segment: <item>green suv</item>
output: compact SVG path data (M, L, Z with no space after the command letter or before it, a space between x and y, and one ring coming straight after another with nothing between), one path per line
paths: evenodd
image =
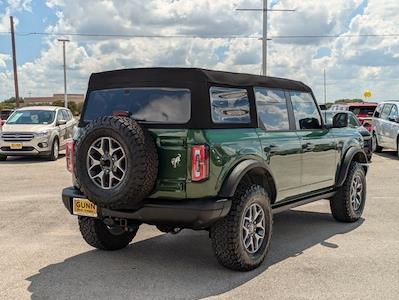
M88 244L101 250L116 250L126 247L133 239L142 223L154 225L163 232L176 233L185 228L209 231L214 251L219 262L228 268L244 271L254 269L262 263L270 246L273 214L320 199L329 199L333 218L343 222L356 222L361 216L365 205L367 162L361 135L355 130L347 127L347 114L335 114L332 125L324 125L311 88L300 82L285 79L190 68L145 68L121 70L92 74L79 126L74 139L67 145L67 167L73 173L74 186L63 190L63 202L70 213L78 216L81 234Z

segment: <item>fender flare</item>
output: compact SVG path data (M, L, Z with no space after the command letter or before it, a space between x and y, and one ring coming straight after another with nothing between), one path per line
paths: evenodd
M274 194L276 193L276 187L274 178L270 169L266 164L261 162L254 159L250 159L248 160L244 160L237 164L224 181L221 188L219 192L219 196L228 198L233 197L238 185L243 177L250 171L256 169L261 169L270 176L273 183L272 189L274 189ZM276 195L272 195L270 196L275 197Z
M367 172L368 166L368 162L367 157L363 150L357 147L350 147L345 154L344 158L342 160L341 166L339 170L336 182L336 187L341 187L344 183L346 179L349 169L351 163L354 159L357 154L360 157L356 160L365 168L366 173Z

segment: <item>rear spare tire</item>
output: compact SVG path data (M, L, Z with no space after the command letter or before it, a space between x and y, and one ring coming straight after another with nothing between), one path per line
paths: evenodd
M135 208L152 191L157 177L158 167L158 157L154 141L149 132L134 120L126 117L103 117L94 121L87 126L76 147L76 172L82 190L91 201L100 206L114 209Z

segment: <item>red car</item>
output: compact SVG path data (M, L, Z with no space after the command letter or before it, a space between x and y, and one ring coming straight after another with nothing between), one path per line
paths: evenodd
M369 132L373 132L372 117L373 115L375 110L378 105L378 103L372 102L354 102L356 103L335 104L331 106L330 110L336 111L337 110L346 110L350 111L356 115L360 122Z
M8 118L13 111L14 110L7 109L5 109L0 111L0 130L5 123Z

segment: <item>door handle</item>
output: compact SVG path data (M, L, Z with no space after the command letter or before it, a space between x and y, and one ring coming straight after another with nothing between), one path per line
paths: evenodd
M272 144L271 145L264 147L264 152L269 153L273 153L277 150L274 148L278 147L276 145Z

